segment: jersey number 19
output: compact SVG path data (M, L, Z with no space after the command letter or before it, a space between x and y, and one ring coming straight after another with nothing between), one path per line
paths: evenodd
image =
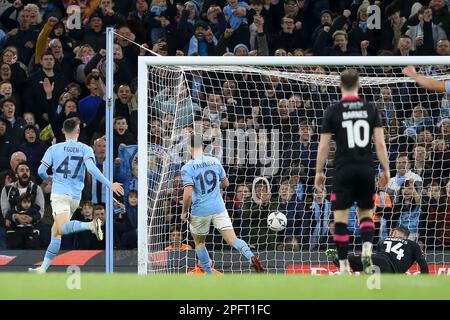
M365 148L369 142L369 134L370 128L369 123L365 120L359 120L353 122L352 120L342 121L342 127L346 129L347 133L348 148L352 149L356 146L361 148Z

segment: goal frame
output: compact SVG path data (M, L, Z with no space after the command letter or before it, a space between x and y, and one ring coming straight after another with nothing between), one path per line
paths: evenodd
M216 56L190 56L186 57L172 56L139 56L138 61L138 108L139 112L138 121L138 172L142 173L147 171L148 159L147 149L148 143L148 86L148 66L225 66L229 65L240 66L329 66L396 66L419 65L450 65L450 56L338 56L291 56L287 57L261 56L256 57ZM139 195L138 202L138 274L143 275L147 274L148 260L148 236L147 232L148 206L148 186L147 179L140 178L138 182Z

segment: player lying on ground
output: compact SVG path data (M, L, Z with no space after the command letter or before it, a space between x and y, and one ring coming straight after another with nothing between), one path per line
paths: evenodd
M408 239L409 233L410 233L407 227L403 226L399 226L391 232L390 236L380 241L377 246L377 250L372 256L373 264L379 268L381 273L405 273L416 261L419 265L421 274L428 274L428 266L419 246L417 243ZM355 272L363 271L363 266L360 255L356 255L350 254L348 257L351 269ZM337 250L333 249L330 249L325 252L328 257L333 258L333 262L337 267L339 265Z
M192 236L194 240L196 253L202 268L206 273L212 273L210 256L205 246L205 241L206 237L209 233L211 222L228 244L240 252L250 261L257 272L264 272L265 270L258 259L249 248L246 242L236 237L231 220L226 209L224 201L221 196L220 189L228 187L229 182L221 163L216 158L203 155L202 136L197 134L191 134L189 138L189 150L193 159L188 162L182 167L181 172L184 187L183 200L183 206L181 218L184 221L190 221L189 225ZM189 217L189 210L192 203L191 214Z
M381 186L386 185L390 178L387 154L383 130L378 112L375 106L364 101L358 96L359 85L359 73L353 69L347 69L342 72L340 86L342 94L341 101L328 107L325 112L318 150L315 187L322 191L325 179L323 169L328 156L332 137L336 142L335 167L331 198L335 221L335 229L334 240L336 244L340 266L340 274L349 274L350 270L347 258L349 237L347 227L350 208L356 201L358 208L359 225L363 244L362 255L362 262L367 272L372 265L372 242L374 234L374 224L372 218L372 212L374 205L373 197L375 193L375 171L373 159L372 142L373 137L377 155L383 171L379 181Z
M103 240L103 233L101 229L101 221L97 218L90 222L70 221L72 215L79 205L84 184L85 171L86 169L99 181L103 184L108 186L112 191L119 195L123 195L124 191L120 183L111 183L101 172L95 165L94 154L92 148L82 143L77 141L80 133L80 121L76 118L69 118L64 121L63 126L63 132L67 141L62 143L58 143L50 147L45 153L38 171L41 178L45 181L53 179L50 199L54 218L54 223L51 230L51 241L45 255L44 261L41 266L35 269L29 269L30 272L44 273L48 268L60 249L61 239L62 235L80 232L87 230L91 231L96 235L99 240ZM52 166L53 177L49 177L46 170Z

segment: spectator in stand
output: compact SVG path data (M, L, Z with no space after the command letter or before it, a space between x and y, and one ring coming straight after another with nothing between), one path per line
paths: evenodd
M242 43L249 47L250 47L250 33L248 25L247 12L252 8L246 2L237 0L227 0L228 5L225 6L223 10L226 19L229 25L233 32L230 41L230 47L235 47L236 44Z
M322 191L316 190L314 192L314 199L310 207L310 213L311 217L310 224L311 231L310 242L309 240L311 250L318 245L320 238L327 235L329 230L329 225L332 220L331 217L332 213L331 208L331 202L326 199L326 193L325 189L321 190Z
M397 44L395 54L401 56L406 56L415 55L416 53L413 47L413 43L411 37L407 35L401 35L399 39Z
M441 121L439 125L440 129L440 138L444 140L447 145L450 146L450 118L446 118Z
M168 21L165 17L161 19L163 15L167 10L167 5L166 0L152 0L150 10L150 14L147 20L149 22L148 26L150 30L151 43L154 44L158 39L166 37L165 23L162 21Z
M216 39L220 39L224 32L227 26L226 19L221 7L217 5L213 5L208 8L207 13L207 17L208 23L214 36Z
M104 235L105 233L106 212L104 205L98 204L94 206L94 210L93 219L97 219L98 218L102 222L102 226L101 227ZM105 239L104 237L101 241L96 238L98 237L92 237L92 239L90 245L90 250L104 250L105 248Z
M414 147L412 156L413 160L411 167L416 174L421 177L424 185L429 185L433 177L433 171L432 164L429 160L429 155L427 151L425 146L417 143Z
M191 55L210 56L215 55L215 47L218 42L213 33L211 29L207 23L203 21L197 21L194 26L194 35L190 39L187 47L185 51L186 55L191 56Z
M416 48L416 53L419 55L435 55L435 49L439 41L447 38L446 32L440 26L433 23L433 13L431 8L423 6L418 13L419 24L409 27L405 34L411 37L412 41L412 46Z
M345 31L341 30L336 31L332 36L334 46L330 47L326 45L330 36L329 32L331 27L325 25L324 28L317 38L313 46L313 50L316 55L333 56L347 56L360 55L360 53L355 49L349 46L347 33Z
M445 186L446 202L445 207L445 211L439 212L437 216L436 229L436 241L437 245L444 247L450 247L450 178Z
M180 6L181 11L181 15L178 23L177 28L179 43L178 49L183 49L188 45L189 41L194 34L195 30L194 25L199 18L200 10L198 3L194 1L188 1L184 3L184 6Z
M40 245L39 238L39 231L36 227L36 224L40 221L41 217L38 208L34 205L32 195L28 193L19 195L16 201L18 203L8 211L5 216L5 225L7 229L7 235L6 239L7 249L13 250L22 249L30 249L34 250L39 249Z
M388 183L386 191L390 194L391 198L395 198L394 202L399 202L395 200L399 195L400 189L406 182L411 180L416 190L419 194L422 192L423 181L422 178L410 169L410 164L407 153L399 153L396 160L396 175L391 178Z
M406 21L406 17L401 16L401 12L400 8L393 4L387 6L385 10L385 14L387 18L382 24L381 28L380 49L384 50L388 50L392 52L395 50L397 44L402 33L402 29Z
M258 248L256 250L274 250L277 234L269 229L268 230L266 219L269 214L277 209L277 204L270 201L271 197L270 185L267 179L259 177L255 179L253 183L252 198L253 201L249 201L245 203L242 209L243 211L243 219L249 219L249 232L243 231L248 234L248 243L250 247Z
M24 129L24 140L25 142L18 147L18 150L23 152L27 158L27 162L29 163L31 175L36 178L36 183L39 184L43 181L39 176L37 171L40 164L40 162L48 148L48 146L39 139L39 130L35 126L31 125L27 125Z
M414 189L414 185L411 181L406 183L402 186L400 191L401 195L398 199L397 203L394 204L393 211L393 219L394 224L397 220L399 225L408 227L410 231L409 240L417 240L419 235L419 218L420 214L421 198L418 192ZM399 215L398 219L395 217Z
M5 118L1 117L0 118L0 150L2 150L0 154L0 172L2 172L8 169L10 165L9 164L10 158L12 153L14 149L14 147L11 143L11 137L6 133L8 124L8 122Z
M13 153L12 153L10 158L9 167L5 170L1 172L0 173L0 189L4 189L2 187L9 186L17 180L16 174L15 173L17 165L22 162L26 162L27 161L26 156L23 152L18 151Z
M116 41L122 50L122 54L123 58L119 58L116 54L115 59L115 63L118 64L118 74L116 75L117 79L121 81L120 84L126 83L130 83L131 78L137 77L137 63L138 57L140 53L139 47L138 47L130 41L135 41L135 36L127 25L122 25L117 28L117 32L121 37L118 36ZM130 74L123 74L123 70L120 70L120 68L124 69L129 70ZM119 74L121 75L119 79Z
M434 139L434 136L431 128L423 127L421 127L420 129L419 127L418 143L426 145L427 151L430 151L432 147L432 143Z
M84 72L84 70L86 66L93 57L94 57L95 53L93 49L89 44L84 44L86 45L79 46L74 49L75 57L75 63L79 65L76 67L75 76L75 80L79 83L84 83L86 76Z
M89 28L75 29L77 28L71 29L69 35L83 45L88 45L93 48L95 52L98 52L106 47L106 38L104 30L104 25L102 16L96 12L89 17Z
M137 211L138 199L138 195L136 190L130 190L124 207L125 211L120 213L116 216L116 220L114 224L114 229L117 233L116 232L118 247L120 249L133 249L137 248L137 233L138 215Z
M147 41L148 37L146 22L149 16L149 5L147 0L136 0L135 5L135 10L128 13L127 24L130 28L131 31L136 37L135 41L138 43L144 43Z
M53 92L54 96L59 97L64 91L69 82L64 75L56 73L54 69L55 65L55 58L51 52L44 52L41 56L40 65L41 63L41 69L30 75L26 83L23 94L23 98L25 110L32 112L38 117L37 121L40 127L44 128L48 122L48 115L46 103L46 95L42 85L45 78L48 78L51 83L53 83Z
M446 209L446 202L445 191L441 193L441 185L437 180L427 186L428 191L426 195L423 196L420 216L419 223L419 240L427 246L436 246L436 225L437 219L439 214L445 213Z
M84 201L79 204L81 209L76 211L72 219L77 220L81 222L91 222L93 219L94 208L94 204L90 201ZM81 232L73 235L74 247L79 250L90 250L90 244L93 239L93 233L88 230Z
M92 175L88 174L86 179L84 192L84 198L90 201L94 204L99 204L106 203L106 186L102 185L100 181L96 180ZM106 146L106 138L100 138L95 140L93 147L94 154L95 158L95 162L97 167L102 173L105 172Z
M284 238L290 236L295 237L299 243L306 243L309 236L309 232L310 216L307 216L304 210L304 204L298 200L294 188L290 185L289 181L285 181L280 184L278 207L278 211L286 215L287 221L286 227L282 235L279 235L278 242L283 242Z
M30 166L25 162L20 162L15 167L15 177L17 181L6 184L1 193L1 207L3 215L4 215L12 208L17 205L17 200L18 196L27 193L31 194L33 204L39 212L40 217L39 221L44 215L45 207L45 201L41 187L32 181L32 177L30 174ZM35 218L33 225L39 229L42 246L50 242L50 226L44 223L40 223ZM15 158L20 158L20 154Z
M234 198L226 202L226 206L231 218L236 235L240 238L246 238L247 234L245 232L249 232L248 220L244 220L242 214L242 210L243 206L247 201L251 201L251 193L250 189L247 184L241 183L236 185L236 190L234 194Z
M164 249L167 251L179 250L182 251L192 250L192 247L188 244L183 243L183 234L180 228L176 226L173 226L170 231L170 244Z
M419 104L419 105L415 106L412 112L412 114L410 118L404 121L405 129L405 133L410 132L414 134L415 136L418 132L418 128L422 126L428 126L432 124L432 119L429 115L427 111L423 106Z
M437 139L432 142L431 155L430 157L432 166L432 173L434 179L438 179L450 176L450 148L446 142L442 139Z
M224 111L225 108L222 102L222 100L221 96L217 94L212 93L207 96L207 105L203 110L203 117L209 118L208 119L212 122L218 122L222 119L222 115Z
M440 40L439 40L436 46L436 51L437 55L446 56L450 55L450 41L446 39L442 39Z
M376 34L377 30L369 27L367 19L368 19L368 15L367 11L369 6L369 4L365 2L358 8L356 20L349 34L349 46L354 48L359 51L363 56L370 55L374 55L377 51L378 46Z
M383 123L384 127L388 125L390 120L394 118L396 118L396 111L391 88L387 86L384 86L380 88L380 92L379 96L375 101L377 108L380 113Z
M0 101L0 109L3 109L3 116L7 121L7 125L6 134L11 138L10 142L13 147L11 148L16 149L23 141L23 131L26 125L26 121L22 118L17 116L14 98L5 98Z
M306 36L303 28L297 29L293 18L286 16L284 16L281 21L281 29L282 27L281 33L275 36L272 47L272 52L278 48L282 48L289 52L293 52L299 48L306 49Z
M13 28L7 27L9 31L5 45L8 46L15 46L18 50L18 60L28 66L30 59L34 52L34 49L38 34L37 30L31 28L30 21L30 15L28 10L20 9L20 10L17 16L17 25L12 27ZM3 14L1 19L4 26L4 18L8 19L10 13L8 8ZM16 0L14 8L20 8L22 4Z
M113 149L113 157L116 158L118 157L118 150L119 146L124 146L137 144L136 138L133 134L128 131L128 124L126 118L122 117L118 117L114 119L114 131L113 144L114 142Z
M104 102L103 97L104 97L105 89L103 81L99 74L99 70L94 70L92 73L88 74L85 80L85 86L88 88L90 95L80 100L78 104L80 115L83 121L88 124L91 122L98 110Z
M124 84L119 86L117 93L117 97L115 101L114 109L114 117L124 117L130 125L130 130L135 136L137 132L131 129L131 116L130 118L132 112L137 110L137 106L135 104L135 98L132 93L129 84Z
M22 110L21 99L20 95L18 95L14 89L14 93L13 91L13 87L11 82L7 80L0 82L0 99L9 98L10 98L14 99L16 108L16 113L19 115L23 114Z
M100 3L99 9L97 9L95 13L96 13L102 18L105 27L116 27L121 25L125 23L126 21L124 17L120 13L113 10L114 6L114 1L112 0L101 0Z

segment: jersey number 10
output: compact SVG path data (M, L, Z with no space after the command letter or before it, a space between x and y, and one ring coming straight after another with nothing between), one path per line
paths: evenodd
M370 128L369 123L365 120L359 120L353 122L352 120L342 121L342 127L346 129L347 133L348 148L352 149L356 146L361 148L365 148L369 142L369 132ZM362 131L361 133L361 129L363 129Z

